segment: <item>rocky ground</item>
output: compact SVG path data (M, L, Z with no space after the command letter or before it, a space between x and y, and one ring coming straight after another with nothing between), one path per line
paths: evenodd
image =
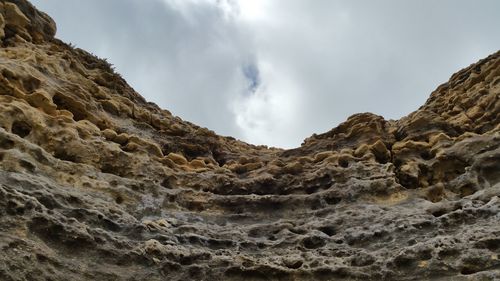
M2 0L0 9L0 280L500 280L500 51L454 74L448 82L438 87L420 109L397 121L368 113L357 114L329 132L307 138L299 149L286 150L250 145L186 122L142 98L103 60L54 38L56 27L53 20L24 0Z

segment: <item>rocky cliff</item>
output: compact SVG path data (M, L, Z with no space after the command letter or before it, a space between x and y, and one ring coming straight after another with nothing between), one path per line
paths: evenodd
M420 109L397 121L388 120L370 113L357 114L329 132L307 138L299 149L285 150L250 145L186 122L142 98L103 60L54 38L56 28L53 20L24 0L2 0L0 4L0 202L0 280L498 280L500 276L500 51L454 74L448 82L438 87Z

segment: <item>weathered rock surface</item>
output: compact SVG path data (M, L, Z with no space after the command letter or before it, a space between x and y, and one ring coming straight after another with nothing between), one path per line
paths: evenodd
M438 87L423 107L398 121L386 120L370 113L357 114L329 132L308 138L299 149L285 150L249 145L186 122L142 98L104 61L82 50L75 49L54 38L56 27L51 19L24 0L0 1L0 176L0 280L500 280L500 51L454 74L448 82Z

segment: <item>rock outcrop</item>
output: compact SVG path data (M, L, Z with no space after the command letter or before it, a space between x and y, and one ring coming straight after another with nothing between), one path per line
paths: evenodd
M420 109L397 121L368 113L356 114L331 131L307 138L299 149L286 150L250 145L186 122L142 98L103 60L54 38L56 27L51 19L24 0L5 0L0 2L0 213L0 280L499 280L500 273L500 51L454 74L448 82L438 87Z

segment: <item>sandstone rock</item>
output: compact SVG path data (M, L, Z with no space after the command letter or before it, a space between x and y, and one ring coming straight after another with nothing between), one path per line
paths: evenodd
M114 136L114 141L119 144L121 145L125 145L129 140L129 135L125 133L120 133L122 134L118 134L115 138Z
M205 168L206 166L205 162L203 160L199 159L194 159L196 160L193 160L189 163L191 167L192 167L196 169Z
M56 113L57 106L53 103L52 98L48 92L41 90L36 90L36 91L29 95L26 99L32 106L37 107L46 112L46 113L51 115Z
M420 109L394 122L370 113L356 114L331 131L311 136L298 148L287 150L247 144L186 122L142 98L104 61L53 38L56 26L51 19L24 0L7 0L0 2L0 33L6 31L0 50L0 113L0 280L494 280L500 278L499 244L500 174L500 52L496 53L454 74L448 82L438 87Z
M5 16L5 20L10 24L17 28L24 29L29 23L30 25L30 20L25 16L15 3L7 3L3 4L3 8L2 12L3 12Z
M145 151L146 152L150 155L159 157L163 157L163 153L159 145L152 141L147 140L142 138L135 135L133 135L129 137L128 141L127 146L136 146L141 150ZM180 158L179 156L178 159Z
M185 157L179 154L174 153L170 153L166 156L175 163L179 165L186 165L188 162Z
M299 162L288 163L284 168L283 166L283 170L285 173L294 174L298 174L303 171L303 165Z
M236 163L234 164L225 166L227 167L227 168L236 173L239 174L247 173L258 169L262 167L262 164L260 163L248 163L242 164Z
M387 148L385 144L380 140L376 141L371 147L371 149L373 152L378 162L383 164L388 162L389 161L391 157L391 153Z
M56 27L54 21L44 13L37 10L27 0L6 0L0 7L0 12L4 20L5 24L1 29L4 33L4 37L13 38L17 36L25 40L30 41L40 42L52 39L56 32Z
M366 144L363 144L357 148L354 153L354 156L358 157L362 157L367 154L366 153L370 151L370 146Z
M103 136L107 139L106 140L110 141L114 141L117 137L118 136L116 132L114 130L108 129L106 129L102 131Z
M4 32L5 24L5 20L2 14L0 14L0 39L3 39L5 36L5 30ZM3 10L3 3L0 3L1 7L0 5L0 10Z

